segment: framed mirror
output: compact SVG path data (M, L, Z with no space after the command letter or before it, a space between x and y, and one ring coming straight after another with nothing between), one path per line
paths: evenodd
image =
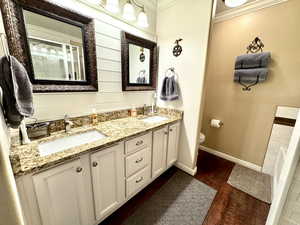
M44 0L3 0L1 7L5 28L7 31L7 35L10 54L17 58L25 67L30 77L33 87L34 92L65 92L98 91L97 72L95 36L93 19Z
M137 91L154 90L156 89L157 71L157 64L158 56L157 45L156 43L133 35L122 31L122 87L123 91Z

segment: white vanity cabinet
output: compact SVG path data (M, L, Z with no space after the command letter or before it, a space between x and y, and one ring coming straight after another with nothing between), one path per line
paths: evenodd
M177 160L178 158L178 147L180 131L180 123L178 122L174 124L169 126L168 131L168 141L167 160L167 168L171 167Z
M168 140L168 126L166 126L158 130L153 131L153 140L152 159L152 178L156 178L157 177L165 171L167 167L166 160L167 156Z
M98 224L115 211L169 168L177 162L178 152L178 143L180 132L180 121L145 133L126 140L110 147L82 155L76 159L64 162L60 165L45 169L35 173L22 176L17 179L18 189L26 225L93 225Z
M92 179L94 198L96 220L100 220L114 211L120 206L125 199L125 184L124 161L124 144L123 142L115 146L102 150L91 155Z
M37 174L32 177L37 200L40 211L41 221L43 225L85 225L89 223L88 212L88 207L87 206L89 197L86 194L88 190L86 189L82 163L79 159L56 167Z

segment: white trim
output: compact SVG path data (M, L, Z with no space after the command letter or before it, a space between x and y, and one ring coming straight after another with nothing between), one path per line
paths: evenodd
M223 12L219 13L216 14L215 18L213 18L213 22L215 23L231 19L235 17L239 16L253 12L266 8L279 4L289 1L287 0L256 0L258 1L251 2L241 7L233 9L230 9Z
M196 167L193 169L179 162L176 162L175 165L176 167L193 176L195 176L197 172L197 167Z
M227 154L221 152L204 146L200 145L200 149L207 152L217 156L221 158L225 159L240 165L253 170L260 172L262 171L262 167L252 163L239 159Z
M292 183L297 164L300 158L300 115L299 113L296 122L291 139L289 145L286 156L285 157L285 161L280 174L279 182L276 189L276 193L274 193L274 198L272 202L267 220L265 225L277 225L279 222L288 193L290 186Z

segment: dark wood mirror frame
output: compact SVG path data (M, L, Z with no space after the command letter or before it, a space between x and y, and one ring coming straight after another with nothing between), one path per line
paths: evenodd
M125 91L141 91L156 90L157 79L158 63L158 48L156 43L139 37L133 35L126 32L122 31L121 40L121 47L122 53L121 57L122 65L122 90ZM133 84L129 83L129 44L133 44L146 48L150 49L150 84Z
M44 0L2 0L0 5L9 48L10 54L18 59L25 67L28 73L32 83L34 92L93 92L98 91L97 70L95 35L95 32L93 19L82 15L69 9L67 9ZM80 27L82 29L83 37L83 41L86 81L61 81L39 80L35 80L31 57L23 15L23 9L61 21L73 25Z

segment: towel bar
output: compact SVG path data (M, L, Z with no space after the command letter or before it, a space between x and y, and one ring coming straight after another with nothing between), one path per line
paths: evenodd
M255 82L249 85L247 85L243 83L242 84L241 78L239 75L239 81L238 79L239 84L243 86L244 88L241 90L246 91L251 91L251 87L252 87L258 84L259 82L259 76L257 76L257 78Z

